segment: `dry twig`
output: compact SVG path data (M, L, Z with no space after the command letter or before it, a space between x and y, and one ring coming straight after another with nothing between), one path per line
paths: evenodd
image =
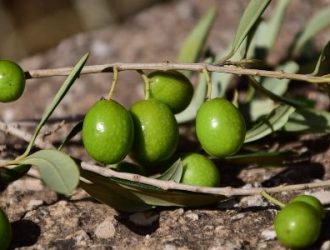
M330 83L330 79L324 77L301 74L288 73L281 71L274 71L243 68L232 65L220 65L204 63L175 63L166 62L162 63L114 63L99 65L94 65L86 66L82 69L81 74L89 74L107 72L112 72L115 67L118 71L137 70L164 70L162 71L171 70L185 70L203 72L203 71L223 73L229 73L239 75L261 76L282 79L289 79L319 84L324 83ZM54 76L64 76L69 75L73 67L66 67L68 68L45 69L30 70L26 72L26 78L40 78Z

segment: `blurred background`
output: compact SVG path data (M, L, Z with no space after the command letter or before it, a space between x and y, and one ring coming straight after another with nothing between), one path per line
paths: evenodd
M164 2L164 0L67 0L58 0L54 1L36 0L23 1L21 0L0 0L0 35L1 39L0 48L0 57L15 60L40 52L52 47L57 44L64 38L80 32L99 28L120 22L140 11L158 2Z

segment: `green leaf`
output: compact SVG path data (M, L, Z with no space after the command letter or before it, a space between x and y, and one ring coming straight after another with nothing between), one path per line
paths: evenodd
M24 159L19 162L22 164L28 164L36 166L40 174L41 178L46 184L50 188L55 191L62 194L68 195L72 193L77 186L79 182L79 171L78 167L76 163L71 157L64 153L60 151L52 149L47 149L38 151L30 155Z
M199 76L199 81L197 86L195 89L194 94L192 100L186 109L180 113L174 116L179 124L193 120L196 116L197 111L202 104L204 102L206 93L207 85L205 77L201 74Z
M30 165L18 165L13 168L9 169L5 168L1 168L0 171L0 184L3 185L7 185L12 182L17 180L24 176L29 170L30 169Z
M181 159L179 159L169 168L160 176L157 179L168 181L173 181L179 183L182 177L183 169Z
M330 60L330 40L329 40L322 50L319 57L314 70L312 74L313 75L318 75L320 71L322 64L329 64Z
M83 120L80 121L76 124L74 126L67 135L64 139L61 144L58 148L58 150L61 150L67 142L68 142L79 133L82 129L83 124Z
M264 59L269 52L272 48L278 36L280 28L281 27L286 8L290 2L290 0L278 0L275 7L271 17L268 21L262 21L259 26L256 33L256 40L255 47L258 51L262 51L263 56L256 58L263 59Z
M240 21L238 28L237 28L233 42L231 43L231 47L230 52L220 61L225 61L232 57L234 54L239 48L242 43L259 19L271 1L272 0L250 0L250 1L243 14Z
M287 122L291 114L295 111L294 107L283 104L281 104L276 108L266 117L264 119L249 130L247 131L244 143L246 143L258 140L282 128Z
M50 104L44 113L38 125L28 146L24 153L25 156L28 155L32 148L36 138L44 124L45 124L55 109L59 104L68 91L75 81L79 76L80 73L88 58L88 54L85 54L74 67L70 74L69 75L66 79Z
M107 179L103 184L99 182L95 183L88 183L82 180L79 185L83 189L94 198L99 201L112 207L117 210L125 212L140 212L152 209L153 206L145 204L142 200L125 188L115 183L114 181Z
M285 160L287 160L293 154L290 152L255 152L257 153L253 153L241 154L228 157L225 158L225 161L232 164L255 164L264 166L267 165L273 165L271 166L284 164Z
M277 95L281 96L287 91L289 83L292 80L288 79L287 79L267 78L264 78L262 82L262 86L273 93ZM296 73L299 69L299 65L293 61L289 61L284 64L279 66L274 70L278 71L282 71L288 73Z
M296 40L295 45L293 49L293 55L298 55L304 48L307 42L315 37L316 34L323 30L330 25L330 6L325 8L324 8L312 16L310 20L307 23L303 30L300 34Z
M224 96L226 92L229 87L231 82L234 77L234 75L233 74L223 73L212 72L211 77L212 85L212 89L211 98L222 97ZM239 49L235 52L231 59L234 61L239 61L243 59L246 55L248 49L250 45L250 39L245 38ZM225 54L220 54L216 56L216 61L220 60Z
M202 51L205 47L206 41L215 19L217 12L214 7L209 9L206 15L200 19L198 23L190 33L184 42L182 46L177 60L182 63L190 63L197 62L200 56Z
M305 102L301 102L296 100L294 100L277 95L262 86L254 77L250 76L249 77L249 82L256 90L265 95L275 102L279 102L282 103L296 107L303 107L306 105Z
M329 133L330 131L330 113L326 111L319 110L313 109L299 109L294 112L294 113L290 115L289 119L284 128L285 131L292 132L322 132Z
M162 206L191 207L208 205L217 203L227 198L226 197L218 195L205 194L189 192L170 190L163 190L157 187L127 180L122 179L105 177L90 171L82 170L81 176L97 185L108 189L108 194L112 195L118 191L113 191L113 182L115 182L126 190L122 194L122 198L125 199L125 195L133 195L146 204L153 206ZM114 206L109 204L107 205Z

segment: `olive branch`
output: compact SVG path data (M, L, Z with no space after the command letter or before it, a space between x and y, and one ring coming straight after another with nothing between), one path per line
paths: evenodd
M84 66L80 74L91 74L113 72L114 68L120 71L134 70L138 71L143 70L160 70L164 71L173 70L185 70L201 72L206 71L210 72L225 73L237 75L258 76L275 78L280 79L288 79L318 84L330 83L330 79L328 75L322 76L316 76L309 74L303 74L289 73L282 71L275 71L240 67L227 62L223 64L201 63L179 63L162 62L158 63L115 63ZM26 79L50 77L55 76L68 76L72 70L72 67L64 67L66 68L44 69L40 69L25 71Z
M330 180L319 181L314 183L308 183L289 185L282 185L274 187L264 188L261 187L251 188L215 187L205 187L188 185L174 182L175 181L168 181L160 180L135 174L114 171L114 170L97 165L82 161L80 163L80 167L85 170L89 170L105 177L113 177L121 179L157 187L163 190L177 190L208 194L221 195L229 197L236 196L240 196L257 195L263 192L271 193L275 193L287 191L293 191L304 190L313 188L330 187ZM27 142L31 141L32 134L22 130L17 125L0 122L0 131L14 136ZM42 149L46 149L55 148L55 146L51 143L38 137L35 142L35 146ZM34 176L38 176L36 172L34 172Z

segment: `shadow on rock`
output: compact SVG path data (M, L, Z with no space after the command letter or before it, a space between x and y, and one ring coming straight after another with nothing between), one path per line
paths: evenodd
M277 186L285 183L286 184L293 184L306 183L311 181L315 179L321 179L323 178L325 173L325 169L323 165L319 163L315 163L309 162L310 163L306 163L294 165L287 167L287 168L271 178L263 182L262 185L264 187L268 187Z
M130 230L139 235L143 235L144 236L150 234L151 234L156 231L159 227L159 212L154 210L152 211L133 213L126 213L120 212L118 216L115 217L118 221L124 225Z
M34 245L37 241L41 233L40 226L35 223L29 220L19 220L21 221L16 221L11 224L13 232L13 239L11 245L11 249L14 249L18 247L23 247L30 246Z

